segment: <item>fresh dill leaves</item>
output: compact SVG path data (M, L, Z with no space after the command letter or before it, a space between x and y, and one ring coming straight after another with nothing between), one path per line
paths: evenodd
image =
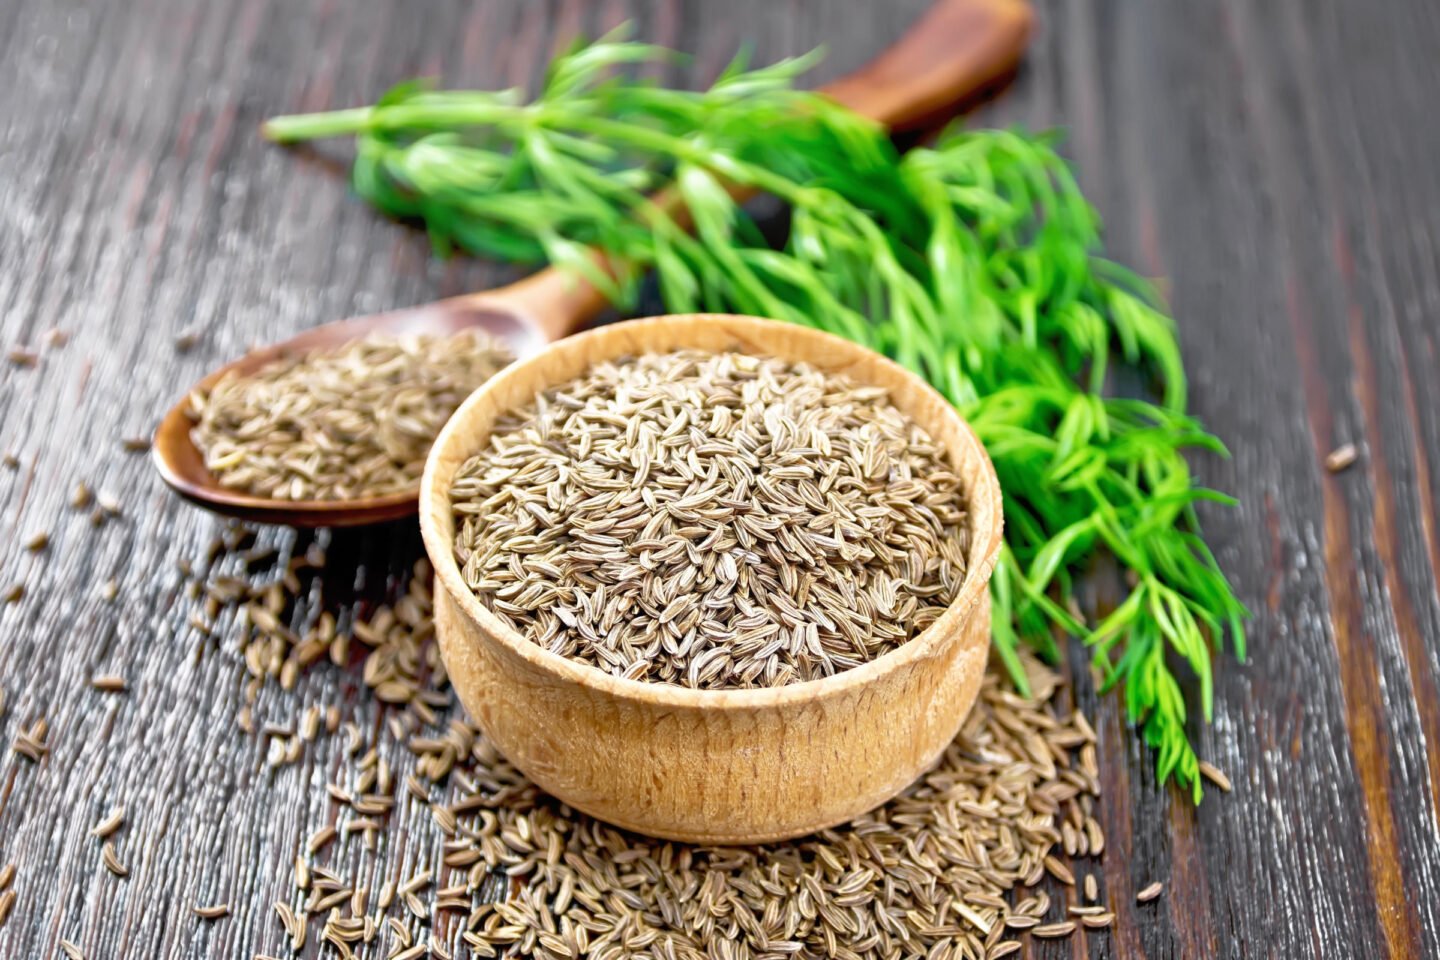
M666 307L675 312L734 310L815 326L868 345L919 373L950 399L975 428L994 462L1005 495L1006 542L992 580L994 648L1023 690L1017 647L1028 642L1054 660L1056 628L1082 637L1108 687L1121 685L1129 714L1157 754L1158 772L1202 795L1198 761L1187 734L1187 700L1169 663L1178 655L1195 675L1204 717L1212 712L1211 650L1226 635L1243 659L1245 612L1196 529L1195 504L1229 499L1196 485L1184 454L1193 449L1225 452L1219 442L1185 413L1185 377L1173 324L1150 285L1100 255L1099 223L1049 136L1005 131L957 131L901 156L877 125L815 94L791 87L813 56L752 70L737 61L707 92L682 91L628 79L624 67L672 54L614 36L572 50L552 63L540 96L528 103L513 92L435 91L414 83L398 87L373 107L270 120L266 135L287 142L353 133L357 139L355 189L387 214L424 221L436 246L520 261L548 260L580 272L622 306L634 301L638 276L653 269ZM1073 600L1072 580L1103 549L1127 572L1130 592L1114 609L1089 620ZM789 235L781 249L773 248L730 191L735 185L777 196L790 210ZM1150 370L1163 390L1158 402L1106 395L1107 375L1115 362ZM598 246L626 269L604 272L586 250ZM651 201L648 193L668 184L679 210Z

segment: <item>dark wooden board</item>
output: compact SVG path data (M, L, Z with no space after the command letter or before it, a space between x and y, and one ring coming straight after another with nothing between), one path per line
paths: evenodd
M56 326L73 337L31 369L0 370L0 448L18 452L21 468L0 474L0 581L26 580L26 599L0 610L4 741L41 712L51 720L54 753L40 766L0 756L0 859L21 863L22 906L0 933L0 957L51 957L66 936L96 957L244 957L279 946L268 903L288 890L288 864L299 839L325 817L319 787L338 765L339 742L321 741L296 766L269 772L261 743L233 727L243 689L232 653L197 653L175 563L200 552L217 523L167 494L143 458L121 452L118 437L144 432L184 385L253 342L283 337L311 323L489 286L513 274L482 262L430 259L424 236L375 217L325 164L263 145L254 129L270 113L369 102L391 82L420 72L471 85L528 84L564 40L634 18L641 36L695 52L670 79L703 83L748 39L761 60L829 45L817 82L856 65L902 30L925 1L734 0L721 4L399 0L368 2L6 0L0 21L0 345L36 344ZM1187 352L1194 409L1232 447L1233 459L1196 461L1204 482L1239 495L1241 507L1204 513L1217 554L1255 615L1249 663L1220 665L1214 726L1195 729L1204 753L1235 779L1233 795L1211 794L1199 809L1153 781L1152 759L1125 727L1116 698L1096 698L1083 668L1074 683L1101 731L1106 891L1121 913L1116 932L1034 950L1041 957L1407 957L1440 953L1440 595L1440 323L1440 118L1440 8L1430 1L1161 3L1047 0L1028 65L982 122L1070 128L1068 151L1108 225L1111 252L1148 274L1166 277ZM382 593L391 561L415 548L404 528L338 537L333 549L358 557L368 594ZM102 874L89 826L120 799L132 813L121 843L133 873L124 884ZM317 670L304 677L300 697L352 702L362 723L374 721L353 671ZM125 515L98 531L65 503L77 479L123 499ZM92 672L114 669L130 677L130 696L103 696L85 686ZM237 914L210 927L189 916L192 902L230 899ZM1359 463L1337 476L1323 470L1323 455L1346 441L1361 447ZM1168 881L1164 899L1138 908L1129 894L1153 878ZM36 529L50 529L53 545L33 556L20 543ZM283 711L287 696L268 689L256 712ZM171 341L193 327L201 343L182 355ZM121 598L106 604L97 585L114 575Z

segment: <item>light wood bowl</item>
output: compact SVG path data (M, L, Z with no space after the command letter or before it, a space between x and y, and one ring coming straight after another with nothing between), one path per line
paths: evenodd
M436 630L450 678L471 716L507 758L546 791L579 810L633 831L692 843L754 843L798 836L852 819L893 797L938 759L974 702L987 661L990 607L987 585L1001 544L1002 502L993 466L973 432L937 392L895 363L841 338L782 322L727 315L676 315L609 325L559 342L532 358L512 365L471 395L435 441L421 485L421 522L426 547L436 571ZM496 416L532 400L536 393L574 378L601 359L682 348L742 352L803 361L889 390L892 402L926 428L949 451L968 496L972 532L966 578L957 598L936 622L910 642L858 668L823 679L771 689L715 691L621 679L541 649L497 618L464 584L453 553L455 526L448 492L458 467L487 443Z

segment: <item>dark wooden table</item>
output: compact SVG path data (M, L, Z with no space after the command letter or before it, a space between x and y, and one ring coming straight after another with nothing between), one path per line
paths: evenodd
M202 550L217 522L167 495L143 457L123 453L118 438L145 432L178 391L218 361L316 322L488 286L510 275L484 262L431 259L424 236L376 217L326 167L262 144L255 125L270 113L368 103L392 81L419 73L480 86L534 83L542 62L568 38L634 17L641 35L697 54L673 79L702 83L747 39L762 60L829 44L820 80L856 65L902 30L926 1L730 0L723 4L398 0L363 2L6 0L0 21L0 344L38 346L53 327L72 336L32 368L0 372L0 448L18 453L19 469L0 472L0 579L28 583L25 599L0 610L4 741L43 712L55 752L37 767L7 752L0 760L0 862L19 861L24 899L0 936L0 957L52 957L62 936L84 943L89 958L241 956L276 947L269 902L287 889L289 856L323 813L322 785L341 747L323 740L297 765L270 772L261 741L233 727L243 688L232 652L199 649L175 563ZM1033 51L1016 83L981 114L984 123L1065 126L1083 184L1107 220L1111 252L1148 274L1167 277L1193 383L1193 407L1235 454L1195 463L1203 482L1239 495L1241 507L1204 515L1219 558L1255 614L1250 662L1220 664L1214 726L1195 729L1202 752L1234 778L1233 795L1212 792L1200 808L1154 783L1152 758L1125 726L1115 697L1095 698L1084 669L1074 680L1101 733L1106 886L1121 915L1115 933L1034 950L1046 957L1408 957L1436 953L1440 937L1440 595L1440 324L1440 7L1426 1L1141 3L1059 0L1043 3ZM388 528L335 540L379 590L390 558L415 549L408 530ZM128 804L129 881L104 876L89 826L117 801ZM98 530L65 502L78 479L121 498L125 513ZM353 702L362 721L374 717L345 670L314 670L299 693ZM194 921L191 902L229 898L237 914L211 927ZM96 694L85 681L104 669L128 675L129 696ZM1362 452L1354 468L1331 476L1321 460L1346 441ZM1153 877L1169 882L1157 907L1136 909L1128 895ZM21 542L40 528L52 531L50 548L32 555ZM120 598L106 603L96 585L118 577ZM200 333L188 354L172 343L186 329Z

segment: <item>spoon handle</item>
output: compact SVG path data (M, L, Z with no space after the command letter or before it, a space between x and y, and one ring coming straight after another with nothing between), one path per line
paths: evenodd
M918 129L1010 73L1022 55L1034 18L1027 0L938 0L901 38L860 69L821 88L821 93L897 132ZM557 340L580 328L609 304L601 291L573 272L551 266L513 284L462 298L478 306L504 307L527 317L548 340ZM675 192L666 190L655 201L682 225L689 226L683 202ZM742 185L730 184L727 189L739 201L752 193ZM597 251L596 258L604 269L613 270L612 261Z

